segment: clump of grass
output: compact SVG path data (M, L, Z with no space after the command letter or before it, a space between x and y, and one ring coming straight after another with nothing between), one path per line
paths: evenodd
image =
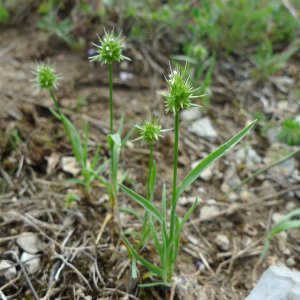
M278 140L291 146L295 146L300 145L300 119L299 117L297 118L289 118L287 119L283 122L281 130L278 135Z
M138 193L124 185L120 184L121 189L131 198L142 206L151 217L149 218L150 232L153 239L153 243L159 257L160 265L154 264L139 254L135 247L123 233L122 237L133 259L132 270L133 276L137 277L136 261L140 262L149 271L150 277L155 277L156 281L140 285L146 287L158 285L171 286L176 260L179 252L180 238L180 234L184 226L197 206L198 202L197 198L191 207L181 219L176 212L178 201L181 195L201 174L206 169L215 161L221 157L243 138L255 124L255 120L224 144L205 158L193 169L187 174L179 184L177 182L179 130L180 120L179 115L180 111L196 106L191 100L195 97L195 91L184 73L176 69L171 71L166 80L169 89L167 93L162 95L165 99L165 106L166 112L172 112L174 117L174 136L173 159L173 175L172 194L167 196L165 184L163 186L160 210L156 207L153 201L149 201ZM149 173L148 182L152 196L154 195L156 174L156 166L154 162ZM170 215L167 213L170 209ZM150 154L151 152L151 143L150 146ZM170 196L170 201L167 200Z
M121 144L121 139L119 133L114 133L114 125L113 102L113 82L112 69L113 63L117 62L121 62L123 60L128 60L130 59L123 55L124 39L121 35L121 33L118 35L115 34L114 29L110 32L105 31L103 39L98 36L99 40L99 44L93 44L96 48L96 55L89 57L90 61L108 65L109 73L109 99L110 121L110 134L108 138L108 141L110 149L110 178L109 193L110 205L113 213L114 212L117 201L118 186L117 181L119 156Z
M281 218L270 230L267 235L262 253L261 254L261 259L263 259L268 251L270 244L271 241L274 237L275 236L281 232L291 229L296 228L300 228L300 219L299 221L300 213L300 209L298 208L293 210Z
M67 181L70 183L74 183L83 185L87 196L89 196L92 182L96 179L100 180L104 184L106 184L105 180L99 175L105 170L106 164L99 165L100 159L100 146L98 146L90 163L88 159L88 126L86 123L84 130L84 136L82 140L77 129L61 110L55 91L57 88L57 83L61 77L57 74L54 68L48 64L41 63L37 65L35 73L36 77L35 79L36 85L40 90L47 90L54 104L54 109L51 109L52 114L62 123L71 144L73 153L77 162L80 167L81 173L83 179L74 179Z

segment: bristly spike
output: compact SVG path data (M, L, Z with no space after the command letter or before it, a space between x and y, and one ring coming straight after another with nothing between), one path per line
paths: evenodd
M122 54L124 45L124 36L123 38L119 32L119 35L115 35L114 29L113 28L111 32L107 32L105 28L104 31L104 36L102 39L97 33L98 41L99 39L99 44L92 43L96 48L96 50L97 54L88 58L91 62L95 61L99 62L103 64L111 64L114 62L119 62L123 60L130 60L130 59Z
M183 71L180 71L177 67L173 70L170 64L170 74L165 78L169 88L168 92L162 95L165 99L165 108L166 112L171 112L175 113L185 109L191 109L192 105L191 99L193 98L200 97L193 94L196 90L192 86L189 80L189 76L185 76L186 70L186 65Z

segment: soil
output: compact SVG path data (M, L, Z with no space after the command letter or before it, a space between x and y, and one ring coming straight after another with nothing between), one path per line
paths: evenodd
M224 181L229 180L229 169L233 169L233 177L245 178L253 172L247 165L236 161L236 152L246 146L254 148L261 158L266 159L270 150L287 149L285 145L273 144L259 134L259 126L241 143L214 166L212 176L208 181L198 180L185 195L185 200L201 197L200 205L183 231L179 258L176 270L178 286L170 290L163 288L140 289L130 275L130 261L125 247L117 237L112 238L110 222L106 222L108 212L108 199L102 187L95 182L88 202L84 197L69 207L64 206L67 192L72 190L82 194L79 186L66 184L65 180L73 178L62 170L60 162L62 157L73 155L62 126L48 110L53 105L47 93L38 92L32 81L36 61L49 61L55 65L58 72L63 78L59 84L58 95L63 110L78 128L82 128L85 121L90 123L89 149L92 154L100 142L103 161L108 157L106 138L109 120L107 69L89 62L85 54L73 52L55 39L47 38L33 27L7 28L0 30L0 104L1 175L0 184L0 258L15 261L17 275L8 281L0 274L0 290L9 299L32 299L38 295L38 299L184 299L203 299L245 299L262 273L269 265L294 259L293 267L300 269L299 250L299 231L293 230L272 240L267 260L259 260L266 234L272 223L272 217L275 212L286 213L290 208L299 206L296 192L300 190L297 162L292 176L273 171L263 174L238 191L233 201L225 192ZM219 61L215 74L211 105L203 110L202 114L210 117L218 133L217 140L213 142L198 138L188 130L190 123L183 119L180 135L179 178L183 178L195 160L199 160L243 127L255 111L263 111L277 121L296 112L300 105L294 92L299 86L299 61L290 62L287 68L274 78L292 78L292 84L285 89L270 80L264 83L257 82L251 75L253 66L247 59L232 59L227 57ZM147 72L134 61L114 68L114 98L115 120L125 116L125 133L134 124L153 115L157 116L163 123L163 128L172 128L172 115L165 115L163 101L156 91L165 88L163 77L149 68ZM121 171L128 171L127 184L133 186L136 191L144 194L147 169L147 150L144 144L128 143L121 156ZM35 232L44 244L39 269L33 274L26 273L15 256L20 257L20 250L16 243L17 236L25 232ZM168 193L171 185L173 136L168 132L155 149L155 157L158 167L158 183L156 199L158 205L163 182L167 183ZM123 229L140 228L140 224L128 215L120 213L120 222ZM200 216L202 208L212 204L218 208L219 214L201 221ZM119 200L119 207L132 207L143 215L141 208L121 194ZM222 250L215 241L219 234L226 236L229 241L228 249ZM183 214L191 204L181 201L177 211ZM145 251L154 261L153 249L149 246ZM19 139L18 146L13 143L16 132ZM124 80L120 73L134 75ZM254 165L256 169L264 165L263 161ZM98 235L103 226L104 231L100 239ZM141 267L140 281L145 273Z

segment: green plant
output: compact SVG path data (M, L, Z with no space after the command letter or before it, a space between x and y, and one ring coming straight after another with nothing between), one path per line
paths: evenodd
M62 123L72 147L72 150L76 160L80 167L81 173L83 179L74 179L67 181L70 183L75 183L84 186L87 196L89 195L92 182L96 179L101 181L103 184L107 184L105 180L99 175L104 172L106 167L106 162L99 166L100 156L100 146L98 146L90 163L88 159L88 124L85 125L83 141L81 138L79 133L76 128L72 123L62 112L60 108L59 103L55 94L55 89L57 89L57 83L60 78L57 74L52 66L44 64L38 64L36 70L36 84L39 89L48 91L54 103L54 109L51 109L52 114Z
M142 256L138 252L126 236L122 233L122 237L133 259L133 270L132 274L136 277L137 271L135 265L135 261L140 262L145 268L149 270L151 276L159 277L159 281L141 285L145 287L148 286L160 285L171 286L175 263L179 252L180 234L185 224L199 203L197 199L181 220L176 212L177 203L181 195L201 174L206 169L215 161L221 157L243 138L255 124L255 120L228 141L201 161L196 167L189 172L178 186L177 181L178 155L179 129L179 112L197 105L192 103L191 99L195 97L194 92L195 92L186 76L177 69L171 71L170 75L167 79L167 83L169 88L168 93L164 94L166 112L173 112L174 118L173 179L171 201L167 201L166 186L163 185L161 210L157 208L154 203L149 201L131 189L120 183L121 189L131 198L142 206L147 212L151 216L149 224L154 246L159 256L160 262L160 266L153 264ZM154 163L148 179L151 194L154 194L156 173L155 163ZM168 205L170 210L170 216L168 219ZM156 227L160 225L160 230Z
M109 195L110 203L112 211L114 212L117 201L118 186L117 181L118 169L118 165L121 143L121 139L119 133L114 133L114 126L113 103L113 86L112 67L114 62L119 62L123 60L128 60L130 59L123 55L124 38L121 37L121 32L119 35L115 35L114 29L110 32L105 31L103 39L99 37L99 45L92 43L96 48L96 55L89 58L92 62L96 61L102 64L107 64L109 69L109 97L110 119L110 134L108 138L108 142L110 149L110 184Z
M3 1L0 1L0 24L4 24L8 22L10 15L9 11L6 6L1 2Z
M297 118L289 118L287 119L283 122L281 130L278 135L278 140L291 146L298 145L300 145L300 117L295 117Z
M271 41L267 39L262 44L259 48L253 60L258 69L253 72L254 77L261 79L265 79L279 71L285 67L287 62L299 49L299 45L295 44L292 45L288 48L280 53L276 54L273 50L273 46Z
M274 225L268 233L265 241L263 250L261 254L261 256L262 260L265 256L269 248L271 240L278 234L283 231L295 228L300 228L300 222L299 218L300 214L300 209L298 208L293 210L284 216L275 224Z

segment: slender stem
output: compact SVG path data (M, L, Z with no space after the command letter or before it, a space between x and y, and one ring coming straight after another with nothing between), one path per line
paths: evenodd
M247 177L241 181L230 190L230 192L237 190L243 185L245 184L260 174L261 174L278 165L288 160L294 156L300 153L300 149L298 149L290 153L284 157L278 160L271 164L259 169L251 175Z
M114 213L116 201L116 197L115 180L113 172L114 161L113 148L113 142L110 142L109 146L110 148L110 186L111 184L110 191L110 200L112 212ZM110 133L112 136L113 132L113 88L112 67L112 63L110 63L109 66L109 98L110 118Z
M151 172L153 164L153 142L150 142L149 145L149 160L148 173L148 177L147 184L148 182L147 189L147 199L150 201L154 200L153 199L153 195L151 194L150 187L150 180Z
M176 200L177 179L178 158L178 148L179 130L179 113L180 112L176 111L174 120L175 120L174 139L174 151L173 170L173 179L172 198L172 203L171 205L175 204Z
M174 135L174 156L173 175L173 179L172 200L171 205L170 226L170 235L169 240L170 238L170 243L168 251L168 255L171 257L174 250L174 237L173 237L175 229L176 209L176 199L177 179L178 155L178 151L179 131L179 111L176 111L175 114L174 120L175 124Z
M61 112L58 101L54 92L53 88L49 88L49 92L52 99L54 103L55 108L58 113L61 114Z
M151 142L149 144L149 164L148 169L147 188L147 200L151 202L153 201L153 193L151 192L150 185L150 181L151 173L153 165L153 152L154 144L155 143ZM143 219L142 233L142 237L140 242L138 246L139 248L144 245L147 238L150 232L149 227L149 218L151 218L147 211L146 212Z
M112 71L112 63L110 63L109 66L109 98L110 116L110 134L113 134L113 88Z

